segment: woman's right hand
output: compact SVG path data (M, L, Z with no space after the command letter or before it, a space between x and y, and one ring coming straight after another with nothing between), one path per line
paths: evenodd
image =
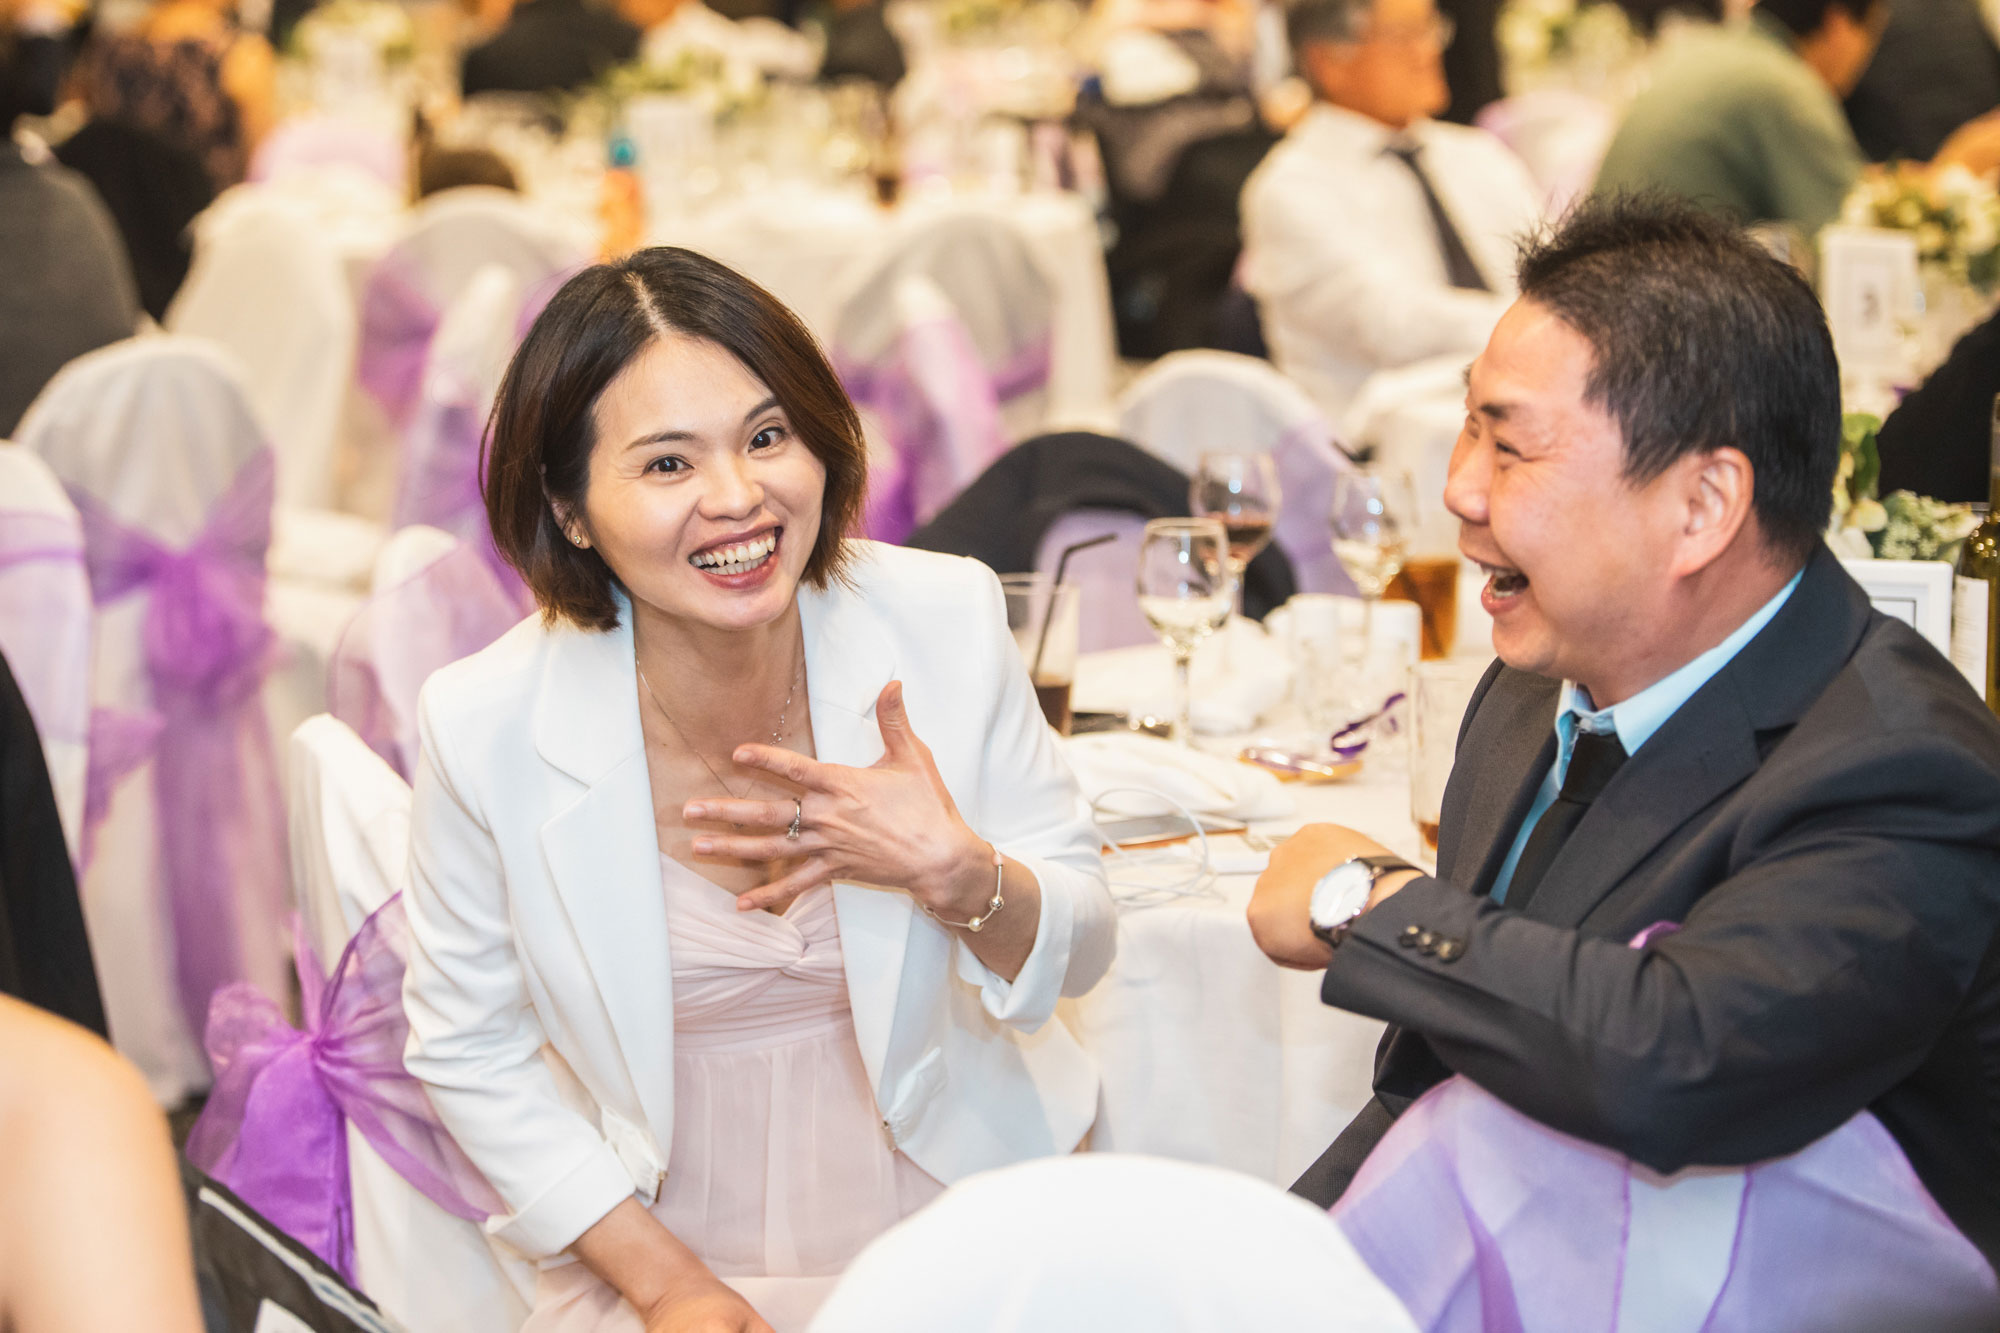
M775 1333L772 1329L739 1294L720 1281L712 1277L664 1296L646 1312L644 1333Z

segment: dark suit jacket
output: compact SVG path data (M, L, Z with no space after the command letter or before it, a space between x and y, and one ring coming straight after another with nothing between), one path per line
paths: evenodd
M466 52L462 68L462 91L466 97L485 92L538 92L576 89L595 80L610 66L631 60L639 49L640 31L619 15L575 0L527 0L516 7L505 26L487 41Z
M1524 911L1502 909L1486 895L1553 756L1558 682L1496 665L1473 698L1443 808L1438 877L1418 879L1362 917L1325 972L1323 1000L1392 1023L1378 1053L1374 1100L1293 1189L1323 1203L1334 1199L1398 1112L1448 1074L1459 1072L1534 1119L1667 1172L1689 1165L1740 1165L1795 1152L1867 1108L1883 1122L1952 1222L2000 1266L2000 726L1955 669L1905 625L1876 613L1828 550L1819 550L1778 616L1628 759L1581 822ZM1412 926L1460 944L1426 954L1400 938ZM1663 919L1683 926L1637 951L1627 941Z

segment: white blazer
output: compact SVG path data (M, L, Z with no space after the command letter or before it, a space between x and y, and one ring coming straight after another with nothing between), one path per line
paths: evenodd
M422 692L408 900L412 942L404 992L411 1033L405 1064L426 1086L440 1118L512 1210L488 1228L531 1257L552 1257L634 1191L650 1203L672 1163L674 1010L667 921L628 615L609 633L524 622L486 650L435 673ZM996 577L972 560L857 542L849 585L799 592L814 740L821 761L865 767L883 754L873 703L888 680L902 679L909 715L968 824L1036 875L1043 900L1036 944L1012 985L986 969L958 935L918 912L908 894L841 881L835 895L854 1028L888 1138L939 1181L1076 1147L1096 1115L1097 1070L1052 1012L1060 995L1083 994L1110 966L1116 922L1086 804L1043 719L1009 633Z

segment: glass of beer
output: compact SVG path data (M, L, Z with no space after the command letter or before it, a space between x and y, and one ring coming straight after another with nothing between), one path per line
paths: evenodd
M1484 660L1446 659L1420 662L1412 668L1411 808L1428 856L1436 858L1444 793L1453 765L1459 729L1474 690L1488 665Z
M1457 631L1457 597L1460 563L1454 554L1411 555L1385 591L1385 598L1411 601L1417 604L1421 617L1421 658L1427 661L1452 655Z
M1078 585L1067 583L1057 585L1047 573L1005 574L1001 579L1010 630L1028 671L1045 718L1060 735L1070 734L1072 717L1071 694L1077 660L1080 622Z

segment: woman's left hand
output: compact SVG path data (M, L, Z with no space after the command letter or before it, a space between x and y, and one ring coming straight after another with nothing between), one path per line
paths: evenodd
M960 919L982 912L993 890L993 852L962 820L927 747L911 729L898 680L885 686L875 706L885 754L866 769L820 762L789 750L755 743L737 748L732 758L739 766L761 770L804 790L798 802L704 798L686 803L682 815L687 824L724 823L773 832L751 835L695 834L694 854L767 863L804 858L786 874L737 898L738 910L778 909L814 887L840 878L905 890L935 913ZM786 836L797 812L799 836Z

